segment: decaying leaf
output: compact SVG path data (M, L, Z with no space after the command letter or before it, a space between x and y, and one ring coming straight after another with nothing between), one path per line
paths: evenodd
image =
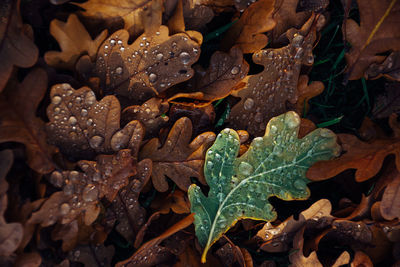
M138 121L132 121L126 124L124 128L120 130L120 105L118 99L114 96L107 96L98 102L95 95L91 89L87 87L83 87L77 90L73 89L69 84L59 84L52 87L50 94L51 102L47 109L47 114L50 121L46 126L49 142L56 145L65 154L78 158L89 158L98 153L110 153L125 148L132 148L139 144L144 134L144 129Z
M366 75L368 79L376 79L382 76L386 78L400 82L400 51L395 51L390 54L383 62L379 64L375 63L372 63L365 72L365 76Z
M318 220L324 217L331 218L333 217L330 215L332 208L330 201L326 199L321 199L315 203L306 210L302 211L299 216L299 219L297 220L292 216L280 224L275 227L270 224L271 223L266 223L262 229L257 233L257 237L261 238L263 242L259 249L269 252L281 252L289 250L293 236L305 225L308 220Z
M133 102L139 104L164 91L171 86L189 79L193 76L194 72L191 66L199 57L201 40L193 39L198 36L193 37L188 33L180 33L169 36L167 27L161 26L155 34L151 35L144 34L138 37L132 44L128 45L129 33L125 30L120 30L114 33L103 43L98 52L96 62L93 64L87 56L82 57L78 63L78 70L88 79L91 77L100 77L100 87L105 94L116 94L122 97L127 97Z
M347 41L352 45L350 52L346 53L348 79L353 80L359 79L364 76L366 69L373 63L381 63L386 58L380 54L392 51L396 51L400 50L400 32L396 28L399 23L400 13L400 2L395 0L373 1L365 1L357 0L360 16L360 25L352 19L348 19L343 30Z
M382 197L382 201L380 206L380 210L383 217L387 220L392 220L397 218L400 219L400 174L398 170L394 169L393 172L394 172L392 180L387 186L384 192Z
M241 51L238 47L235 47L230 50L229 54L218 51L213 54L210 60L210 65L206 71L196 71L193 81L190 82L190 87L183 93L179 93L168 99L169 102L185 104L185 102L179 101L179 97L186 99L191 98L200 101L200 103L191 103L188 105L193 105L199 107L208 105L213 101L224 98L230 94L235 87L248 73L249 67L245 60L243 59L243 55Z
M124 266L129 267L134 267L138 266L143 267L148 266L152 266L156 265L160 263L171 255L171 253L167 247L159 245L164 240L187 227L193 223L193 214L191 214L186 217L167 229L164 233L157 237L149 241L144 244L128 259L124 261L116 263L116 267L120 267Z
M206 132L198 136L190 142L192 134L192 124L190 120L184 117L178 120L171 129L165 142L162 147L159 138L153 138L141 149L140 154L141 159L149 158L153 161L152 180L154 186L156 190L163 192L168 189L168 184L166 180L166 176L173 180L180 189L186 191L191 183L190 177L195 177L204 183L202 171L204 163L204 156L205 152L209 147L215 138L215 134L211 132Z
M120 150L116 155L100 155L96 157L96 161L89 161L83 160L78 162L79 166L84 172L72 171L55 171L51 174L50 181L54 186L61 187L63 191L59 191L53 194L44 202L39 211L33 213L31 217L28 221L29 224L39 224L44 227L49 226L59 221L62 224L67 224L74 220L79 216L83 216L86 225L90 225L97 217L100 211L98 203L101 198L105 197L108 201L112 201L116 196L119 190L128 184L128 178L136 174L136 169L134 165L135 159L132 155L130 149Z
M381 168L384 160L389 155L394 154L396 158L396 165L398 170L400 170L400 137L396 137L383 139L376 139L369 143L361 141L355 136L348 134L339 134L338 137L340 141L342 148L346 153L339 158L328 161L321 161L312 166L307 172L307 176L310 180L317 181L328 179L338 174L347 169L356 169L355 180L359 182L365 181L371 178L377 174Z
M393 113L395 113L400 114L400 87L399 83L391 83L385 85L385 91L382 95L378 96L375 102L374 107L372 111L372 113L374 117L379 119L383 118L388 117Z
M108 31L104 30L93 40L75 14L71 14L65 23L59 20L53 20L50 25L50 32L58 42L62 51L61 52L53 51L46 52L44 57L47 64L54 67L59 68L73 69L78 59L82 54L87 53L92 60L96 58L97 51L100 45L107 37Z
M0 92L3 90L12 72L13 66L27 68L33 66L37 60L39 52L32 40L32 28L28 24L23 25L19 9L20 1L16 0L2 0L2 6L0 10L0 88Z
M228 122L233 128L246 130L251 134L255 136L262 135L266 125L270 118L288 111L287 102L293 105L297 103L299 95L298 91L298 81L300 70L302 65L312 65L314 61L312 50L312 46L315 40L315 30L310 30L313 19L312 17L303 27L301 31L288 31L289 45L278 49L270 49L262 50L253 54L253 59L254 63L263 65L264 69L261 73L248 76L243 81L247 83L244 89L233 92L233 95L241 98L240 102L233 107L229 116Z
M248 7L237 22L228 30L223 40L222 45L226 50L237 44L244 53L253 53L265 47L268 42L268 37L264 33L274 28L277 22L272 18L275 0L259 0Z
M145 217L146 213L145 209L140 206L138 199L139 199L139 195L144 186L149 180L152 168L152 162L148 158L138 162L136 175L131 179L128 185L121 189L116 198L114 199L111 207L107 209L107 212L113 213L117 220L116 230L128 241L134 240L134 238L140 227L145 221Z
M299 116L292 111L271 119L267 126L265 136L254 139L247 152L240 157L236 159L239 149L239 137L234 130L226 129L221 132L213 145L207 152L204 172L207 183L211 188L206 198L197 185L191 185L188 192L192 211L195 215L196 234L201 245L205 247L201 260L205 262L207 251L216 240L239 220L245 218L270 221L276 219L276 213L267 199L273 195L285 200L305 199L310 195L306 184L310 181L305 177L306 170L315 162L338 155L340 149L336 142L336 136L328 129L317 129L301 139L297 139L300 122Z
M90 245L79 246L73 250L68 253L68 259L73 262L79 262L87 266L111 266L111 261L114 255L115 249L113 245L107 246L102 245L96 246L89 244Z
M56 152L56 148L46 143L46 133L44 127L44 123L40 118L36 117L36 110L46 91L47 83L47 76L45 71L41 69L34 69L25 78L22 83L10 82L5 90L0 96L0 142L19 142L25 145L28 159L28 163L31 168L40 173L50 173L55 167L51 157Z
M159 98L151 98L140 106L138 105L129 106L122 111L121 119L123 123L127 123L133 120L137 120L143 124L145 128L145 132L147 137L157 135L160 129L165 126L169 119L165 114L169 110L169 103Z

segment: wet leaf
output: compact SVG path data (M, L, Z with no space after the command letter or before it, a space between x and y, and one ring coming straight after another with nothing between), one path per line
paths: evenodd
M101 101L97 101L95 95L91 89L87 87L83 87L77 90L73 89L69 84L59 84L52 87L50 94L51 102L47 109L47 114L50 121L46 126L49 142L59 147L62 152L76 158L83 158L92 157L97 153L110 153L125 148L133 148L137 149L144 134L144 129L138 121L132 121L126 124L124 128L120 130L120 105L118 99L114 96L106 96Z
M33 34L32 29L29 24L23 24L20 13L19 8L20 1L14 0L4 0L2 3L2 7L0 10L0 63L0 92L2 91L11 75L14 66L18 67L27 68L33 66L36 62L38 58L38 49L33 42L32 38Z
M212 7L207 6L192 0L182 0L183 2L183 13L185 25L187 29L192 30L200 30L205 27L207 23L209 23L214 17L214 13Z
M244 88L234 92L233 95L241 98L240 102L233 107L228 119L229 125L236 129L241 129L246 130L251 134L255 136L262 135L268 121L274 116L284 113L288 110L286 103L288 102L295 106L299 98L298 82L300 71L302 64L312 65L314 60L312 52L312 46L315 40L315 31L311 30L307 35L308 30L311 26L313 19L310 19L307 25L304 25L302 31L288 31L288 37L291 43L287 46L277 49L270 49L262 50L253 54L253 62L264 66L264 70L258 74L247 76L244 81L248 84Z
M226 33L222 42L222 46L227 50L236 44L245 53L253 53L265 47L268 43L268 38L264 33L274 28L277 22L272 18L275 0L259 0L248 7L244 12L237 23L234 24Z
M61 52L55 51L50 51L46 52L44 57L47 64L57 68L63 68L73 70L77 61L81 55L86 54L93 60L95 59L99 46L107 38L108 31L104 30L93 40L78 18L75 14L71 14L65 23L59 20L53 20L50 25L50 32L52 35L58 42L62 51Z
M347 41L352 45L351 50L346 55L348 79L353 80L359 79L364 76L364 73L369 66L374 63L381 63L386 58L380 54L395 50L400 50L400 32L395 30L399 22L400 10L400 3L395 0L389 0L379 1L376 0L372 1L357 1L360 14L360 25L355 21L349 18L346 22L343 31Z
M173 103L187 104L179 100L179 98L200 100L200 104L194 103L188 103L188 105L193 105L199 107L208 105L213 101L221 99L229 95L235 87L248 73L249 67L245 60L243 59L243 55L241 51L238 47L233 47L229 53L230 54L218 51L213 54L210 60L210 65L206 71L197 71L190 88L183 93L178 93L167 100Z
M193 223L193 214L189 215L172 226L159 236L149 241L144 244L128 259L124 261L116 263L116 267L120 267L124 266L128 267L139 266L153 266L161 262L171 254L167 248L159 244L169 237L180 231L184 229Z
M137 166L137 173L130 181L128 185L121 189L111 206L107 210L107 212L113 213L117 220L116 230L128 241L134 240L134 238L142 225L144 224L145 220L146 211L139 203L139 196L145 184L149 181L152 168L152 162L148 158L139 162Z
M186 191L191 183L190 177L195 177L204 183L203 175L201 170L204 164L204 156L205 152L209 147L215 138L215 134L210 132L206 132L198 136L191 142L192 130L192 122L187 118L180 118L171 129L166 140L162 146L159 138L153 138L140 150L140 159L148 158L153 161L152 180L154 186L157 191L163 192L168 189L167 177L174 181L180 189Z
M91 77L100 77L100 86L105 94L116 94L121 97L125 97L135 104L139 104L164 91L170 87L186 80L193 76L194 72L191 66L198 58L200 54L200 49L199 44L201 40L194 39L197 35L192 36L188 33L180 33L169 36L167 27L161 26L154 35L148 35L144 34L138 37L132 44L128 45L129 33L125 30L120 30L112 34L103 44L99 50L97 57L96 62L92 64L88 57L82 57L78 63L78 71L84 74L87 80Z
M271 119L267 126L265 136L254 139L247 152L240 157L236 158L239 148L239 137L234 130L226 129L221 132L213 145L207 152L204 172L210 190L207 198L202 194L200 188L192 184L188 192L192 210L195 214L195 220L196 234L201 245L205 247L202 258L203 263L205 261L207 252L213 243L225 232L239 220L245 218L270 221L276 219L276 213L267 199L273 195L285 200L306 199L309 195L309 190L306 185L309 181L305 176L306 170L316 161L333 157L339 153L339 147L336 143L336 136L328 129L318 129L301 139L297 138L300 122L299 116L292 111Z
M135 159L131 154L131 149L120 150L116 155L100 155L96 157L96 161L88 161L84 160L77 162L83 172L73 171L54 171L50 177L50 182L57 187L62 187L62 190L52 194L44 203L38 211L34 212L28 222L30 224L39 224L44 227L46 227L58 222L65 224L69 223L81 216L83 216L85 224L88 225L95 221L100 211L99 202L103 197L110 201L114 199L121 188L128 184L128 179L136 173L136 169L134 165Z
M25 144L29 167L39 173L50 173L55 167L51 156L56 152L56 148L46 143L46 133L44 127L44 123L40 118L36 117L36 111L38 106L45 94L47 87L47 76L44 70L40 69L34 69L26 76L22 83L17 83L14 81L10 81L5 91L0 96L0 142L19 142ZM29 101L25 100L29 97Z
M115 249L113 245L107 246L101 245L97 246L89 244L90 245L79 246L75 249L69 252L68 258L70 261L83 263L85 267L86 266L111 266L111 261L114 255Z
M382 76L386 78L400 82L400 51L395 51L397 52L393 52L388 56L386 58L382 63L372 63L368 68L365 73L368 79L376 79Z
M380 206L380 210L383 217L387 220L392 220L397 218L400 219L400 174L398 170L395 169L393 170L394 174L392 174L392 180L387 186L384 192L382 197L382 201Z

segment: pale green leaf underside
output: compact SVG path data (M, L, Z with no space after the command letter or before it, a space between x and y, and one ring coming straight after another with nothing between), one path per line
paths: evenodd
M240 144L238 134L233 129L224 129L217 137L215 142L206 155L204 171L205 177L210 189L207 197L203 194L198 186L191 184L188 193L191 204L191 210L195 215L195 226L196 234L201 245L205 247L202 258L203 263L208 250L214 242L240 219L247 218L269 221L275 220L277 214L267 199L272 196L276 196L284 200L305 199L309 197L309 190L307 186L308 180L305 175L308 168L317 161L330 159L338 154L341 148L337 145L335 134L328 129L318 129L301 139L297 139L300 122L299 116L294 112L288 112L270 120L266 128L265 136L256 138L252 142L247 152L237 159Z

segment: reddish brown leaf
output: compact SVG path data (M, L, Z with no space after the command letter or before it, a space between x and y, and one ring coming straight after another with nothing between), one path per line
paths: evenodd
M59 20L53 20L50 25L50 32L55 39L57 40L62 51L61 52L55 51L50 51L46 52L44 57L47 64L57 68L64 68L73 70L77 61L81 55L86 54L93 60L95 59L99 46L105 39L107 37L108 31L104 30L93 40L75 14L71 14L65 23Z
M153 161L152 181L156 190L163 192L168 189L168 184L166 180L166 176L175 182L180 189L186 191L191 183L190 177L196 177L203 183L205 183L202 172L205 153L215 138L215 134L210 132L206 132L198 136L190 143L192 132L192 122L187 118L180 118L174 125L170 131L164 144L162 146L158 138L153 138L140 150L140 159L149 158Z
M19 10L20 0L4 0L2 3L2 7L0 10L0 85L0 92L3 90L12 72L13 66L25 68L33 66L37 60L38 56L38 50L32 40L32 28L28 24L23 24Z
M301 75L298 80L298 99L296 103L296 112L299 114L303 114L308 111L309 108L308 101L312 98L322 93L324 89L324 85L322 82L318 81L314 81L309 84L308 85L309 78L305 75Z
M35 116L36 110L46 91L47 83L47 76L44 70L40 69L35 69L26 76L22 83L16 84L12 81L10 81L5 91L0 96L0 142L18 142L23 143L26 147L26 151L28 159L28 163L31 168L40 173L50 173L54 168L54 164L51 157L56 152L56 148L47 144L44 123L41 119Z
M190 203L187 197L186 193L178 189L177 189L167 195L160 195L160 197L154 200L151 205L152 209L153 209L160 213L165 214L169 213L171 209L174 213L181 214L186 213L190 213Z
M380 207L380 211L383 217L387 220L392 220L396 218L400 219L400 174L398 170L394 169L393 172L392 176L392 180L387 186L384 192L382 197L382 201Z
M399 23L400 9L400 4L397 0L369 1L365 1L357 0L360 16L360 25L355 21L351 19L347 20L343 29L346 40L352 44L350 52L346 53L347 69L348 75L350 80L355 80L363 77L366 70L372 63L381 63L385 58L385 56L378 55L386 52L400 50L400 31L394 30Z
M57 145L63 153L75 157L91 157L97 153L110 153L125 148L134 148L140 143L144 133L144 129L138 121L132 121L125 125L123 129L119 130L120 126L120 106L119 102L115 96L107 96L97 103L95 94L89 88L85 87L75 90L68 84L60 84L52 87L50 94L51 102L47 109L47 114L50 120L46 125L50 143Z
M372 267L374 266L372 262L369 257L365 253L361 251L357 251L354 256L354 258L351 264L351 267Z

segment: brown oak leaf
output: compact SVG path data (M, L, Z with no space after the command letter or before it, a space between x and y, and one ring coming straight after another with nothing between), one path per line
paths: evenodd
M213 101L221 99L229 95L238 83L247 75L249 68L247 62L243 59L243 55L241 51L238 47L233 47L228 54L220 51L215 52L210 59L210 65L206 71L201 70L197 70L193 79L189 83L188 88L182 93L178 93L168 99L169 102L200 107L208 105ZM180 101L180 98L187 99L194 99L201 102L199 103L186 103L186 101Z
M86 225L90 225L97 217L100 211L99 202L103 197L110 201L114 199L121 188L128 184L128 179L136 173L135 159L132 155L130 149L124 149L113 155L100 155L96 157L96 161L90 161L82 160L77 163L83 172L74 171L54 171L50 177L50 182L57 187L62 187L62 191L55 192L46 200L38 211L34 212L27 223L30 224L39 224L43 227L47 227L56 223L67 224L78 218L79 216L83 216Z
M312 25L313 17L303 27L301 31L288 31L288 37L291 43L287 46L277 49L270 49L262 50L253 54L253 59L254 63L264 65L264 70L260 73L248 76L243 80L247 83L244 88L233 92L232 95L242 98L232 109L229 115L228 122L233 128L246 130L251 134L255 136L260 136L264 134L266 123L273 117L288 111L287 102L293 105L298 102L298 80L302 64L312 65L314 60L312 52L312 46L315 40L315 30L308 30Z
M324 85L322 82L318 81L314 81L309 84L308 83L309 79L307 75L301 75L298 80L298 99L296 105L296 112L299 114L304 114L304 112L307 112L309 108L308 101L312 98L322 93L324 89Z
M238 22L235 23L226 33L222 42L222 46L227 50L235 44L239 46L243 53L253 53L265 47L268 43L268 38L264 33L274 28L277 22L272 18L275 0L259 0L248 7L243 13Z
M77 67L79 72L83 73L85 78L95 77L99 77L100 87L105 94L117 94L118 96L127 98L135 104L139 104L164 91L175 84L188 80L194 73L191 65L196 62L200 54L199 40L189 34L189 32L176 34L169 36L167 27L161 26L154 35L148 35L144 34L138 37L132 44L128 45L129 33L125 30L120 30L112 34L100 47L95 64L91 62L87 56L83 56L78 63Z
M144 145L140 152L140 159L148 158L153 161L152 180L154 186L157 191L163 192L168 189L168 185L166 176L175 182L180 189L186 191L191 183L190 177L196 177L204 184L205 182L202 171L204 164L205 151L210 147L215 138L215 134L211 132L206 132L198 136L190 142L192 134L192 125L191 120L185 117L178 120L171 129L166 140L162 146L159 138L154 138Z
M360 25L355 21L349 18L345 23L343 30L346 39L352 46L350 51L346 55L348 79L353 80L359 79L364 76L366 69L373 63L380 63L385 60L385 56L378 55L386 52L400 50L400 31L395 30L400 22L400 2L394 0L372 1L365 1L357 0L360 16Z
M46 126L49 143L56 145L65 154L78 158L86 158L91 157L97 153L111 153L119 150L123 148L131 148L136 147L136 144L141 142L144 134L144 129L138 121L132 121L126 124L124 128L120 130L120 105L118 99L114 96L106 96L101 101L97 101L95 95L91 89L87 87L83 87L77 90L73 89L69 84L59 84L52 87L50 94L51 102L47 109L47 114L50 121Z
M313 165L307 172L307 178L314 181L321 181L333 177L338 174L347 169L356 169L355 180L359 182L365 181L375 176L381 168L384 160L388 155L394 154L396 158L396 165L398 170L400 170L400 136L393 136L392 138L376 139L369 143L361 141L355 136L348 134L338 134L338 138L345 153L336 159L328 161L320 161ZM392 116L392 120L395 120L396 116Z
M148 159L144 159L137 164L137 172L135 176L131 178L129 184L119 191L117 197L113 201L111 206L107 209L107 213L111 213L109 217L114 217L117 221L116 230L128 241L134 240L137 233L145 221L146 210L140 206L138 199L139 199L139 195L143 188L150 178L152 167L152 162Z
M16 0L4 0L1 5L0 14L0 92L2 91L11 75L13 67L14 66L25 68L33 66L37 60L39 52L32 40L33 33L30 25L22 23L19 7L20 1Z
M382 199L380 206L380 211L383 217L387 220L392 220L396 218L400 219L400 174L398 170L394 169L393 171L394 173L389 175L393 176L391 177L392 180L387 186L383 194Z
M22 83L18 83L10 80L6 89L0 96L0 142L19 142L25 144L28 161L28 165L35 171L43 174L51 172L55 167L51 156L56 152L56 148L46 143L46 134L43 121L35 115L37 107L46 93L47 85L47 76L45 71L41 69L34 69L26 76Z
M81 55L88 54L93 61L97 55L97 51L100 45L107 37L108 31L104 30L93 40L78 18L75 14L71 14L65 23L59 20L53 20L50 24L50 32L52 35L58 42L62 51L61 52L55 51L50 51L46 52L44 57L47 64L57 68L64 68L73 70L77 61Z

